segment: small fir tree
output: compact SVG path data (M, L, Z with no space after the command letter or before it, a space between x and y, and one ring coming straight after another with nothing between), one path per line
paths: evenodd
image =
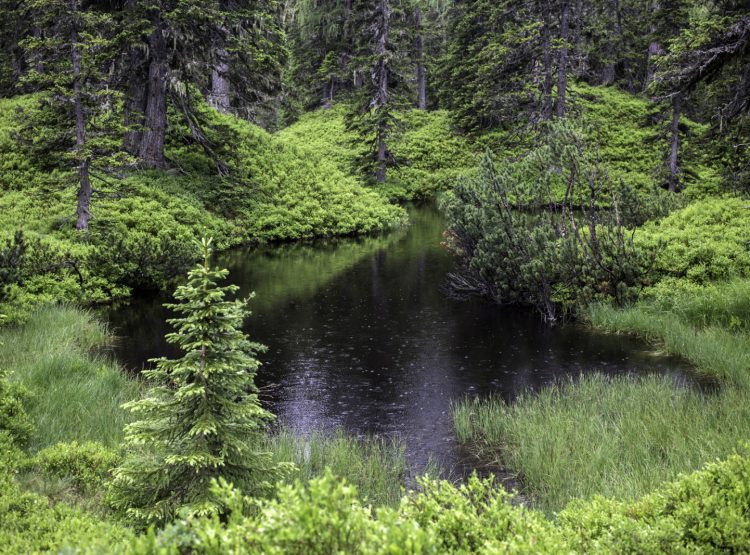
M219 286L218 282L226 277L228 270L210 267L211 240L202 240L204 259L188 275L187 283L177 288L175 297L180 303L167 305L183 316L169 320L176 331L166 336L167 340L180 346L185 355L176 360L154 359L156 368L143 373L154 386L145 398L125 405L138 419L126 427L126 444L131 450L122 466L117 469L113 483L112 504L139 524L162 523L176 516L209 515L221 512L220 503L211 491L211 481L220 477L252 493L264 488L284 468L271 462L271 454L260 449L265 426L275 417L260 406L254 378L260 364L255 355L265 347L249 341L240 328L249 312L246 307L247 300L226 300L227 295L237 291L236 285Z

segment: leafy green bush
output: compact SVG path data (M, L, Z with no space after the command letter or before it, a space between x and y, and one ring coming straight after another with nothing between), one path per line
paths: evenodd
M399 123L389 143L389 149L395 160L395 166L389 170L387 183L377 189L390 198L401 200L424 198L449 188L458 177L471 173L476 162L476 151L466 139L453 130L449 113L444 111L430 112L414 110L398 114ZM346 105L340 104L328 109L323 109L304 115L294 124L276 134L285 144L294 145L301 150L313 154L325 152L341 172L356 173L356 161L362 158L366 149L357 146L354 134L346 131L345 124Z
M451 192L444 197L442 205L448 218L447 244L460 260L460 269L451 276L451 286L457 294L480 294L502 304L524 304L534 307L551 323L578 306L585 306L593 300L613 299L619 304L631 302L648 279L649 251L636 246L620 209L623 188L613 186L584 139L583 131L575 121L569 119L549 123L542 144L518 161L501 164L488 152L476 177L461 180ZM641 200L634 195L629 198L631 218L637 219Z
M645 225L637 236L637 242L644 248L655 249L657 245L663 245L655 261L654 270L659 278L676 278L699 284L736 277L750 277L750 209L747 202L738 198L709 198L693 203L663 219Z
M746 447L743 453L731 455L727 460L708 464L704 469L682 477L635 502L627 503L599 497L589 502L574 502L559 514L558 521L566 536L572 539L572 546L577 552L620 553L742 553L750 551L750 460Z
M128 551L134 553L175 553L187 551L210 554L228 553L303 554L357 553L361 554L390 553L490 553L511 552L518 553L555 552L567 545L555 527L540 514L511 504L509 495L488 480L471 479L467 485L455 486L445 481L421 480L419 493L403 498L398 508L382 508L375 510L362 504L354 486L328 474L304 484L280 485L275 499L257 502L245 498L225 483L216 488L233 512L225 526L217 520L199 519L178 522L157 536L147 536L134 541Z
M8 372L4 370L0 369L0 433L6 433L16 445L22 446L26 444L33 430L33 425L27 414L22 401L28 396L28 391L20 384L8 381Z
M79 443L74 441L70 443L59 443L38 452L29 462L34 472L43 474L49 477L67 479L81 492L90 492L101 489L110 478L113 469L119 463L120 457L117 452L96 442L87 442Z
M353 486L328 474L305 483L280 486L276 499L253 502L223 481L214 488L231 510L226 523L215 518L180 520L158 533L150 533L122 545L123 552L136 554L223 553L308 554L351 553L355 554L522 553L665 553L746 552L750 547L750 457L745 453L706 466L703 470L683 476L636 501L622 502L601 497L572 503L553 521L539 512L513 503L512 496L488 480L473 478L460 487L444 481L421 479L419 491L405 496L398 508L374 508L363 506Z
M218 176L216 161L207 156L174 117L170 125L168 156L181 171L124 172L120 177L95 175L90 232L84 235L73 229L77 187L75 174L57 167L53 153L47 157L44 152L60 148L52 129L40 124L32 132L23 121L44 121L45 100L37 94L0 99L0 210L3 214L0 231L0 298L11 321L25 320L38 304L51 301L103 302L126 296L136 289L164 288L197 257L191 241L202 236L215 236L219 248L266 241L368 233L405 223L405 212L342 171L322 153L302 152L244 120L219 114L200 101L196 109L229 173ZM27 260L21 272L13 272L15 256L21 255L14 238L19 230L24 233Z
M133 540L133 533L128 529L62 503L51 505L46 497L22 491L14 479L19 468L25 464L25 457L12 442L7 434L0 432L0 450L3 454L0 460L0 552L9 554L52 552L81 552L100 553L110 551L115 545Z
M646 98L628 93L613 87L600 87L579 83L572 83L569 92L572 109L590 128L591 132L587 139L598 147L603 166L607 168L613 181L622 181L643 194L648 194L656 187L664 184L669 149L667 127L667 122L660 122L657 112L659 107ZM708 130L708 126L695 123L686 117L681 117L681 127L683 136L680 154L681 179L685 194L691 198L701 198L720 191L721 175L719 169L707 159L705 149L701 143Z

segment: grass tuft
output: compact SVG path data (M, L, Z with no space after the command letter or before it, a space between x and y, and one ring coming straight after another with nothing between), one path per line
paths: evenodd
M120 442L127 416L121 408L121 404L135 397L140 386L138 382L128 379L115 362L103 353L102 349L111 337L105 325L90 312L72 306L59 305L40 307L23 326L0 329L0 367L11 370L11 378L23 384L31 394L27 409L36 427L29 445L35 451L59 442L80 441L98 441L108 446L115 446Z

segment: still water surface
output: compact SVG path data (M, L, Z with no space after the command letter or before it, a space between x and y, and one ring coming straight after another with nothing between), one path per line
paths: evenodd
M230 269L230 281L240 286L242 295L257 292L251 303L253 314L245 326L252 339L268 345L258 377L265 402L283 423L302 433L341 428L354 435L375 433L404 440L408 461L417 472L431 458L448 470L464 467L451 427L450 402L466 396L495 394L510 400L530 389L588 372L615 374L658 372L684 378L685 365L672 358L654 355L645 344L632 338L603 335L578 326L546 327L533 311L499 308L480 301L459 302L447 299L443 292L445 276L453 267L453 260L441 245L445 221L433 206L410 207L412 226L385 236L321 241L310 244L288 244L261 249L235 251L221 256L219 262ZM151 357L177 355L162 337L169 330L163 296L135 298L130 304L109 310L108 317L121 339L115 349L117 358L128 368L139 371Z

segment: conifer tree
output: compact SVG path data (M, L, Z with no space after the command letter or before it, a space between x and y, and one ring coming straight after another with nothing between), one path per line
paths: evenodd
M177 360L155 359L156 368L143 373L153 387L145 398L125 405L138 419L126 427L126 444L131 451L122 465L116 470L111 503L139 524L163 523L177 515L208 515L220 512L220 504L211 491L212 480L222 478L252 494L262 488L284 467L272 464L270 454L260 448L264 427L275 418L260 405L254 378L260 363L255 355L265 347L249 341L240 328L248 312L245 300L226 300L227 295L235 293L237 286L219 286L228 271L210 267L211 240L202 240L204 260L188 273L188 282L176 289L175 297L180 303L166 305L182 315L169 321L176 331L167 336L167 341L178 345L185 354Z
M368 145L367 153L363 159L358 161L361 171L379 183L386 181L388 167L394 162L388 143L398 122L397 113L411 104L409 97L410 89L407 74L411 66L408 44L412 43L408 17L411 9L407 0L380 0L374 3L358 2L354 3L356 27L362 30L357 47L357 63L369 77L356 92L353 106L346 118L347 128L355 133L360 141Z
M47 92L44 104L54 115L44 114L39 122L27 121L29 133L37 133L36 125L50 127L50 120L57 118L61 123L58 139L68 147L63 157L65 165L75 167L79 184L77 198L76 229L88 230L91 209L93 166L97 165L103 173L108 173L108 168L126 163L127 157L119 153L119 136L121 129L116 117L120 95L110 85L109 69L117 58L117 23L105 12L84 8L81 0L25 0L22 6L24 14L32 18L39 33L22 41L28 56L36 62L23 78L25 85Z

